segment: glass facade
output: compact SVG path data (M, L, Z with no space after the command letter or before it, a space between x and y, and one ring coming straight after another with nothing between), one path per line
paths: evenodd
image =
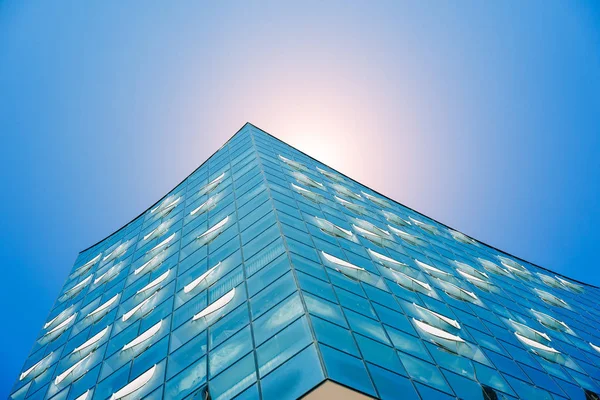
M85 400L90 399L293 399L303 396L327 380L368 396L385 399L597 399L600 392L600 293L597 288L571 280L494 249L403 206L338 173L248 123L214 155L159 202L108 238L81 252L11 392L11 399Z

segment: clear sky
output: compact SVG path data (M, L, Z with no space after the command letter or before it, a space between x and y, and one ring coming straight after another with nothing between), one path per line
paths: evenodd
M1 330L0 397L5 398L79 251L105 237L148 207L184 178L244 124L249 121L359 181L419 211L494 246L571 277L600 285L598 262L600 208L600 3L596 1L557 1L367 2L260 2L260 7L246 2L148 1L0 1L0 172L1 176L0 283Z

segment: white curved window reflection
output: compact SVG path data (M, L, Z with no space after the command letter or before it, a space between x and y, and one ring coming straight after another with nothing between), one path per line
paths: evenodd
M71 375L75 375L78 371L78 369L82 369L89 360L92 354L93 353L91 353L86 356L77 362L69 368L62 373L57 376L54 381L55 385L58 385Z
M547 285L556 288L561 288L562 286L558 280L551 276L538 272L536 273L542 282Z
M53 360L53 351L25 371L20 374L19 380L23 380L29 376L36 376L47 369Z
M184 287L184 293L188 293L194 290L197 286L211 275L221 264L221 262L219 262L213 267L209 269L196 279L189 284Z
M135 392L140 389L149 382L152 377L153 377L157 367L156 363L155 365L135 379L125 386L116 392L111 396L110 400L118 400L123 398Z
M235 287L200 312L193 316L192 321L195 321L199 319L207 316L223 308L232 301L235 296L236 291Z
M317 171L319 172L326 177L334 181L339 182L344 182L344 179L340 176L334 173L323 169L318 167L316 167Z
M415 259L415 263L428 274L434 277L445 280L451 280L455 277L451 274L425 263Z
M181 198L181 197L174 198L174 196L169 196L168 198L163 201L160 205L155 208L151 210L151 214L158 213L165 214L173 210L178 203L180 202Z
M299 172L293 172L292 175L298 182L304 185L311 187L322 189L324 189L324 185L321 183L316 181L308 176L303 174Z
M122 321L125 322L131 318L131 317L137 313L141 313L141 312L145 311L145 307L152 302L156 295L156 293L154 293L146 299L134 307L129 311L122 315Z
M389 231L381 228L372 223L365 220L359 219L354 219L354 223L353 225L355 229L363 233L367 232L368 233L379 237L383 239L391 239L392 237Z
M144 287L136 292L136 294L140 294L141 293L146 292L152 289L157 290L162 282L167 279L168 275L169 277L170 270L167 270L167 271Z
M189 215L201 215L215 208L217 204L219 199L219 195L217 195L210 198L203 203L192 211Z
M486 280L484 280L470 274L459 269L457 269L457 272L470 283L482 290L490 292L494 290L495 286L490 282Z
M63 302L74 297L78 294L90 283L92 279L92 275L90 275L74 286L70 289L69 289L60 297L59 302Z
M497 255L496 257L500 260L502 265L510 271L510 272L523 279L528 280L531 278L531 272L526 268L522 265L515 261L509 258L503 256Z
M463 301L472 302L476 302L480 299L472 292L451 283L443 281L444 280L439 280L440 285L442 286L446 294L455 299Z
M292 168L298 170L307 170L307 167L304 165L298 162L287 158L281 155L278 155L279 159Z
M371 249L367 249L368 253L371 255L374 260L387 267L391 269L405 271L409 270L410 268L409 266L403 263L393 259L385 255L378 253Z
M169 230L168 229L168 228L170 224L169 222L163 222L144 236L143 239L145 241L153 239L159 237Z
M337 183L333 183L331 186L336 192L340 194L353 199L358 200L362 199L362 197L358 194L353 192L349 189L342 185Z
M451 330L460 330L461 328L459 322L453 319L423 307L415 303L413 303L415 310L420 317L431 325L439 327L440 329Z
M390 203L385 200L374 195L369 194L363 191L361 191L362 195L372 202L378 206L383 207L390 207Z
M77 313L71 314L71 316L48 332L38 341L41 343L46 343L55 339L64 333L70 326L74 321L76 317Z
M165 249L166 249L171 241L175 238L176 234L176 233L171 234L169 237L158 244L153 248L149 251L151 253L160 249L164 250Z
M438 229L434 226L420 221L412 217L409 217L412 223L413 223L420 228L432 234L437 234L439 233Z
M72 279L78 277L82 275L95 265L97 261L101 259L101 254L98 254L98 255L84 264L78 268L71 274L70 279Z
M105 283L110 281L116 277L120 272L123 266L123 262L119 262L118 264L111 267L105 272L99 276L94 280L94 285L97 285Z
M427 333L436 337L454 342L465 342L462 338L456 335L451 334L443 330L413 318L413 321L418 328Z
M558 276L554 277L566 288L572 291L580 293L584 292L584 290L583 286L576 284Z
M152 271L156 269L161 265L164 260L165 256L164 253L159 253L146 262L141 266L138 268L134 270L134 275L138 275L142 273L147 273Z
M373 280L371 274L363 268L350 263L344 260L338 258L323 251L321 251L322 256L327 263L333 264L333 266L336 270L344 275L356 280L366 281L373 284Z
M564 332L572 332L568 326L564 322L560 321L553 317L544 313L531 309L531 313L535 316L540 323L548 328Z
M353 236L352 232L336 225L329 221L315 216L315 220L320 229L325 233L336 236L352 240Z
M427 283L421 281L403 273L396 271L392 270L392 274L396 279L397 284L406 289L414 292L427 293L431 290L431 286Z
M553 306L567 308L569 308L569 306L565 301L550 293L536 288L534 289L540 298L545 302Z
M209 193L215 190L222 182L225 176L225 172L224 172L219 175L219 176L202 188L200 189L199 193L200 195L204 195Z
M391 212L385 211L386 210L381 210L382 215L385 217L388 222L395 224L399 226L410 226L411 224L410 222L399 216Z
M543 344L520 334L519 332L514 332L515 335L520 341L537 350L540 350L544 352L560 354L561 353L557 350L549 346Z
M119 245L115 248L107 255L104 257L103 262L108 262L113 260L119 257L124 254L127 250L130 244L130 242L126 242Z
M497 275L507 276L511 276L509 272L501 268L501 267L494 263L488 260L482 258L478 258L479 263L481 264L486 271L493 273Z
M76 305L72 305L67 308L61 312L55 317L46 323L43 327L43 329L50 329L62 322L69 316L72 315Z
M453 230L449 230L450 233L453 238L457 241L466 244L476 244L476 241L470 238L464 234L460 232Z
M110 324L97 334L92 337L82 344L74 349L71 354L79 353L85 351L92 351L96 349L98 345L110 330Z
M390 225L388 225L388 227L391 231L392 232L398 236L403 240L408 243L416 246L417 245L421 245L423 242L418 238L406 232L394 227Z
M354 270L365 271L365 269L361 267L352 264L344 260L338 258L322 251L321 252L322 254L325 259L337 265Z
M87 400L90 393L91 389L89 389L80 396L75 399L76 400Z
M92 318L96 321L100 319L105 316L108 312L110 312L112 306L118 301L120 294L117 294L103 304L87 315L86 318Z
M203 245L208 243L213 240L222 233L225 229L229 220L229 216L227 216L216 224L211 227L206 231L197 237L197 238Z
M594 350L595 350L600 353L600 347L591 343L590 341L589 344Z
M367 209L364 207L360 205L350 202L339 197L334 195L334 199L339 203L349 210L357 214L361 214L362 215L367 213Z
M549 343L551 340L549 336L545 333L534 329L528 326L518 322L511 319L509 321L516 331L518 333L522 336L526 337L537 342L544 343Z
M480 279L489 279L489 277L486 273L475 268L470 265L467 264L457 260L453 260L454 264L456 265L457 269L467 273L470 275Z
M323 202L324 200L323 196L306 189L293 183L292 182L291 186L294 190L304 197L312 201L317 202Z
M125 350L131 349L140 345L150 340L153 336L157 334L162 326L163 320L160 320L159 322L128 343L123 346L122 351L127 351Z

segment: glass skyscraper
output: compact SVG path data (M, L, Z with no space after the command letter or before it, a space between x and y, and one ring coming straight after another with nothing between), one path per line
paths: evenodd
M600 291L490 247L391 200L316 161L248 123L215 154L161 200L109 237L81 252L11 391L11 399L94 400L111 399L292 399L373 398L392 399L597 399L600 392Z

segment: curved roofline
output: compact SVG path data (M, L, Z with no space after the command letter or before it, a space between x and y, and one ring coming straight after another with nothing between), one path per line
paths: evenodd
M184 182L212 158L215 154L235 137L239 133L245 128L249 126L257 129L276 140L290 147L314 161L326 166L337 173L350 180L373 191L384 198L402 206L420 215L433 220L448 229L460 232L464 234L471 239L492 249L515 258L516 259L534 266L548 272L568 279L574 282L595 288L600 288L592 284L580 281L521 258L470 236L459 230L453 228L437 219L428 216L387 196L335 169L326 164L278 138L272 134L264 130L249 122L247 122L239 129L218 149L214 152L199 166L175 186L176 187L180 185ZM169 192L128 222L118 229L92 245L79 252L80 254L92 248L108 238L126 227L149 210L155 206L168 196Z
M108 238L113 235L117 233L128 226L134 221L143 215L149 210L155 207L159 203L167 197L172 190L168 192L154 203L148 207L146 209L113 232L107 235L102 239L80 251L78 254L85 252L101 243ZM228 143L239 133L247 126L251 126L262 131L263 130L250 123L247 122L239 129L218 149L214 152L201 164L195 169L176 185L173 187L176 188L184 182L192 175L208 162L212 157Z

